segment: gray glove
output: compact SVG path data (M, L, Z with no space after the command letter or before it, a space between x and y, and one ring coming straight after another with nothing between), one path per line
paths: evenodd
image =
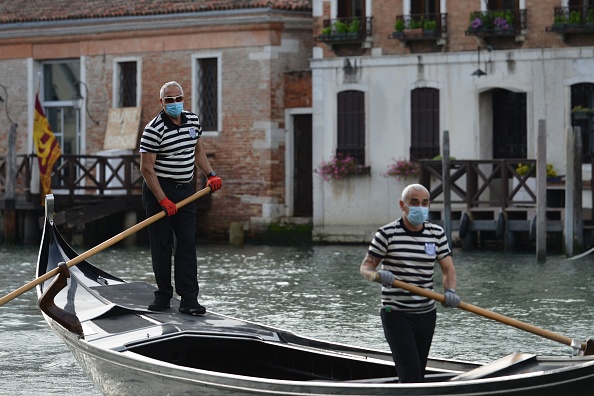
M455 308L459 305L460 301L460 298L456 293L454 289L447 289L444 293L444 301L442 304L442 306L450 308Z
M377 271L378 276L379 275L380 279L380 283L385 287L391 287L394 280L396 279L394 274L387 270L381 270Z

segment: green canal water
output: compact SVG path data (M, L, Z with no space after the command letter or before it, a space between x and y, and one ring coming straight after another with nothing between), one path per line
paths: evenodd
M357 271L366 251L367 245L324 245L307 247L233 246L198 246L199 262L200 300L209 310L235 317L287 329L309 337L387 350L378 314L380 286L364 280ZM594 336L594 255L571 261L561 256L548 256L546 263L537 263L533 254L517 254L488 251L476 252L455 251L454 258L458 276L458 291L463 301L565 336L583 340ZM0 395L100 395L90 380L84 376L67 347L50 331L37 307L35 291L31 291L0 307ZM447 310L439 306L437 328L431 351L431 356L485 362L516 352L528 352L540 354L568 355L572 352L567 346L461 310ZM148 247L116 247L93 256L89 261L123 279L154 283ZM0 292L3 296L34 279L38 247L0 247ZM437 290L441 291L441 276L437 270Z

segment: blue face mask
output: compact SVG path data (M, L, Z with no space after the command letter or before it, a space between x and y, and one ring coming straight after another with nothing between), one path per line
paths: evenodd
M409 212L406 216L409 222L414 226L420 226L428 219L429 209L428 207L418 206L409 206Z
M165 104L165 111L169 116L174 117L178 117L181 113L183 109L183 102L176 102L169 104Z

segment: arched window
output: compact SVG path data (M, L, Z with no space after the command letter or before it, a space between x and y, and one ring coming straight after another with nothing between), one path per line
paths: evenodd
M336 155L349 155L354 157L360 165L365 165L365 102L364 93L360 91L351 90L338 93L337 100L337 144Z
M439 135L439 90L432 88L418 88L411 91L411 135L410 160L426 159L430 159L440 154Z

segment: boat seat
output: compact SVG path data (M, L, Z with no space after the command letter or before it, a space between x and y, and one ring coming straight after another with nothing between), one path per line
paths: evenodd
M492 362L459 375L449 380L452 381L463 381L486 378L499 374L503 371L512 367L516 368L520 365L536 359L536 355L525 353L514 353Z

